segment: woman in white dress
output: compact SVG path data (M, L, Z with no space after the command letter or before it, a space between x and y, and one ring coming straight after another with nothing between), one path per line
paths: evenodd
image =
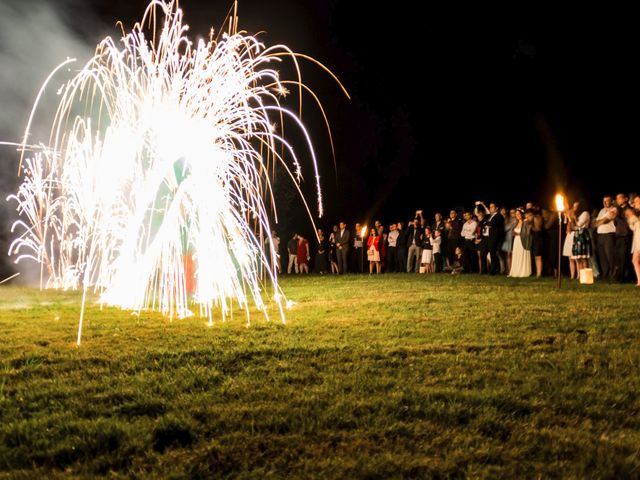
M632 253L632 262L636 274L637 286L640 287L640 220L632 208L625 209L625 216L630 228L633 233L631 253Z
M511 266L509 277L527 277L531 276L532 271L530 250L531 246L530 227L525 221L523 211L519 208L516 212L516 221L513 230L513 244Z
M567 224L565 241L563 247L563 256L568 258L570 270L570 279L577 279L577 273L576 262L573 256L573 246L575 233L573 227L575 216L574 208L576 208L576 204L574 204L572 209L565 212L564 219L566 226Z

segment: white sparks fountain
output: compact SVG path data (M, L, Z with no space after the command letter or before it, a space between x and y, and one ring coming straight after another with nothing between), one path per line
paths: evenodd
M287 93L287 84L303 90L296 55L283 45L267 48L257 38L238 31L236 13L230 16L228 30L218 39L191 43L181 10L172 3L152 1L140 22L117 43L108 37L98 45L94 57L59 90L60 100L48 145L30 146L28 136L37 106L36 100L22 144L21 171L23 181L13 199L21 218L12 227L19 234L9 249L17 261L29 258L41 264L41 288L83 289L83 296L77 340L81 341L83 314L87 291L98 293L100 303L134 311L157 310L170 317L191 316L190 303L211 323L216 308L225 319L236 302L249 318L250 303L267 315L266 300L271 297L283 322L287 302L278 284L273 241L263 242L272 235L268 211L275 208L270 175L276 162L284 166L300 192L301 168L290 144L274 126L286 118L297 124L307 142L315 173L319 215L323 215L319 178L311 141L298 115L282 106L278 100ZM284 82L274 67L285 58L293 60L299 79ZM148 38L143 25L156 23L156 9L162 11L163 24ZM263 275L270 280L270 293L266 294Z

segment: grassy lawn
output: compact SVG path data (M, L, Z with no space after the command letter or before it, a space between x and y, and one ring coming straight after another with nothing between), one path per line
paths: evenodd
M74 346L80 299L79 294L0 287L0 477L108 476L150 478L417 478L535 478L539 477L640 478L640 290L629 285L567 285L559 293L551 280L401 275L377 277L316 277L283 279L283 289L297 304L289 313L287 326L255 316L249 329L241 316L209 329L201 318L169 322L156 314L133 315L114 309L88 308L81 349Z

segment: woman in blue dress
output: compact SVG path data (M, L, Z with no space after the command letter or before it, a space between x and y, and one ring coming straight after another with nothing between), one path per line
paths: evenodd
M504 224L504 228L505 232L504 239L501 249L506 255L507 262L506 269L506 273L510 272L511 268L512 260L513 238L513 231L516 224L516 209L511 209L507 218L505 218Z

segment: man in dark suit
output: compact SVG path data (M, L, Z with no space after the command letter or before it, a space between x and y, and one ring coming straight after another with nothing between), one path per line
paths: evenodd
M629 206L627 194L620 193L616 196L617 216L614 221L615 227L614 260L614 271L613 275L616 281L620 282L624 282L628 281L631 270L629 263L631 258L630 252L632 233L626 220L624 211Z
M343 274L347 272L349 247L350 239L350 234L346 227L346 222L339 222L339 230L336 236L336 253L339 273Z
M440 251L445 255L439 255L440 261L434 259L435 263L435 272L437 273L442 272L444 267L443 260L446 256L447 249L446 245L447 233L444 221L441 213L436 211L434 218L434 222L431 227L432 231L435 237L436 230L440 231L440 239L441 244L440 247Z
M500 272L500 265L498 253L504 238L504 218L499 212L499 207L494 203L490 203L489 208L489 215L486 222L486 228L488 228L488 240L487 240L491 265L490 268L490 274L494 275Z
M447 238L446 242L447 256L450 266L455 261L455 249L461 245L461 240L462 220L459 218L456 210L451 210L449 218L449 227L447 230Z
M479 274L488 274L487 259L489 252L489 225L488 227L489 218L485 209L483 208L477 209L476 207L478 228L477 229L475 244L479 263Z
M396 271L397 259L396 253L397 249L397 240L399 233L396 229L396 224L389 224L389 233L387 234L386 245L385 272L391 273Z
M396 242L396 266L395 270L398 272L404 272L406 268L407 255L406 238L406 234L403 223L399 222L396 227L398 234Z

